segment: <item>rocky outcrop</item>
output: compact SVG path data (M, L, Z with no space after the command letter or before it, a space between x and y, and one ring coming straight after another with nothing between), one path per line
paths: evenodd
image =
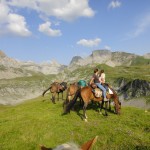
M146 53L146 54L142 56L146 59L150 59L150 53Z
M9 87L9 86L4 88L0 88L0 104L5 105L13 105L23 102L23 101L31 99L40 96L38 95L42 95L41 94L44 89L42 89L42 87L37 85L35 86L31 86L27 88L28 87L23 87L19 85L15 87Z
M145 80L142 80L136 79L134 80L129 82L125 84L118 89L118 93L123 96L124 99L126 100L134 98L136 98L144 96L149 96L150 94L150 82L149 82Z

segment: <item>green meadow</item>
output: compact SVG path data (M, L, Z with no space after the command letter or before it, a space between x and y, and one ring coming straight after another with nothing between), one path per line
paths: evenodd
M108 112L109 116L107 117L98 113L98 109L96 105L89 104L87 110L88 122L84 122L81 117L83 112L81 107L77 103L75 106L75 111L71 111L71 113L67 115L62 115L63 110L62 108L63 100L57 101L54 105L50 100L50 92L44 97L40 97L27 101L15 106L0 106L0 150L39 150L39 145L42 144L48 147L54 147L60 144L68 142L74 142L79 145L80 145L94 137L98 135L98 139L96 143L93 148L93 150L146 150L150 149L150 112L146 112L142 109L130 107L122 107L122 111L121 115L116 115L112 112Z

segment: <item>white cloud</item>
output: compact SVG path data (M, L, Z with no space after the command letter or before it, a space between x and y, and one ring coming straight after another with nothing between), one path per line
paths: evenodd
M107 45L103 47L107 50L111 50L111 47Z
M60 30L53 30L51 27L51 23L48 21L44 23L40 25L39 26L39 31L49 36L61 36L62 34Z
M121 6L121 2L120 2L116 0L117 1L111 1L108 6L108 8L113 8L111 9L117 8Z
M10 11L8 6L3 3L0 3L0 24L5 23L6 22L9 11Z
M27 29L25 19L23 16L16 14L12 14L11 12L8 16L8 23L6 27L8 30L10 32L16 35L23 36L30 36L31 34L31 32Z
M145 32L145 31L149 29L147 28L150 28L150 13L146 13L148 14L143 15L138 21L136 24L135 30L134 30L126 35L128 36L126 40L128 39L135 38L139 36Z
M0 34L12 34L22 36L28 36L32 35L28 28L27 23L24 16L20 15L16 13L17 8L25 8L29 10L36 10L40 18L46 22L48 22L50 16L56 17L58 19L67 21L71 21L77 19L75 18L84 17L90 17L94 16L95 12L89 7L89 0L60 0L33 0L0 0ZM39 30L44 33L50 36L60 36L62 31L58 30L54 30L50 27L52 23L48 23L41 25ZM55 25L61 24L57 21Z
M147 30L150 26L150 13L148 14L147 14L138 22L136 30L134 31L133 36L136 37L138 36Z
M10 8L3 2L1 2L0 5L0 9L2 13L0 13L0 34L11 34L21 36L30 36L31 34L31 33L28 29L26 25L26 22L24 17L20 15L12 13L11 12Z
M87 47L91 47L98 46L100 44L101 40L100 38L95 38L97 39L92 39L88 40L86 39L82 39L76 43L79 45L81 45Z
M75 19L79 17L90 17L94 16L95 12L90 8L88 4L89 0L60 0L31 0L9 0L8 3L10 5L18 7L24 7L36 10L36 11L44 14L48 16L54 16L58 18L63 20L70 21Z
M37 9L38 9L38 3L36 3L40 0L3 0L7 2L6 3L12 6L20 7L24 8Z

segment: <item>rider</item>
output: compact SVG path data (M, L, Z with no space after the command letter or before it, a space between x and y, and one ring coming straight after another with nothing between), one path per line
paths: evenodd
M100 71L100 75L99 79L101 84L104 84L105 82L105 75L104 70L102 70Z
M103 93L104 101L108 101L106 97L106 90L101 83L103 82L99 81L103 79L100 77L99 79L98 73L98 69L96 69L98 68L94 69L94 73L90 81L90 85L94 82L98 87L99 88L101 89ZM105 78L104 77L104 79L105 79Z

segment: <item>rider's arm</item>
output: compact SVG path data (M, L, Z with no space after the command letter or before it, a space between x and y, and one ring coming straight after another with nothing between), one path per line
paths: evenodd
M90 81L90 86L93 82L94 80L93 76Z

